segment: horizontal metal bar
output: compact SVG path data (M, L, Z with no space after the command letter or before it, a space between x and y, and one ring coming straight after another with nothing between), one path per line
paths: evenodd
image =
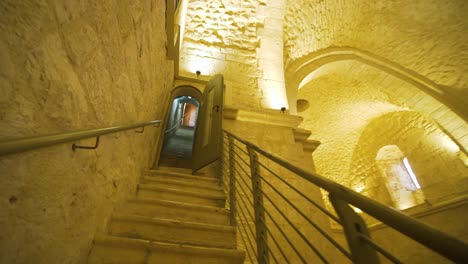
M324 263L328 263L328 262L325 258L318 250L306 237L289 219L279 208L273 201L266 193L262 191L263 195L273 206L293 229L303 240L315 253ZM267 211L264 205L262 205L265 210L266 211Z
M255 218L253 216L250 211L249 211L246 209L249 215L250 219L252 219L252 223L253 222ZM244 199L239 198L238 200L242 201L242 205L243 204L245 208L249 208L248 207L244 201ZM236 191L237 189L237 193L240 194L239 190L236 185L234 185L235 189ZM253 204L251 203L252 206L250 207L253 208ZM240 204L239 202L238 204Z
M359 236L363 241L367 243L372 247L379 252L388 259L394 263L401 264L403 263L395 257L390 253L381 247L373 241L368 237L362 234L359 235Z
M289 264L289 261L282 249L282 248L276 240L274 236L268 228L268 226L266 230L269 235L269 236L272 240L280 252L284 260L288 262ZM273 253L272 254L273 256Z
M233 143L233 146L240 150L242 152L247 155L250 155L247 153L248 152L244 150L237 145L238 144Z
M310 224L331 243L343 254L349 259L351 260L351 254L348 252L331 237L309 218L297 207L286 197L276 188L270 183L262 176L260 174L260 176L263 180L264 184L265 183L271 188L279 195L293 208Z
M264 156L310 182L327 191L335 196L360 209L383 223L408 236L409 237L455 262L468 262L468 244L456 238L446 234L394 209L385 206L348 188L315 173L308 172L289 163L276 156L265 151L259 147L247 141L243 140L229 132L224 131L229 135L253 149L258 153Z
M307 262L303 256L301 255L299 251L289 239L288 237L280 227L279 225L273 217L269 212L268 209L267 211L263 205L264 204L260 204L265 210L265 212L268 216L272 222L275 226L277 230L281 233L283 237L290 246L301 260L304 264L307 264ZM271 233L271 232L268 227L268 225L266 225L267 228L267 232ZM264 219L263 221L266 223L266 222Z
M252 189L247 183L243 177L241 176L240 175L236 168L233 169L238 173L239 177L243 182L246 187L250 192L249 191L248 193L253 194L253 190ZM241 185L239 184L241 187L242 187ZM244 192L244 189L242 188L243 190ZM238 182L240 181L235 181ZM248 192L245 192L246 193ZM253 206L253 203L252 204Z
M95 137L103 135L150 125L158 124L162 121L159 120L152 121L128 125L110 127L104 128L83 130L63 133L48 135L30 137L15 139L11 139L3 140L0 144L0 155L4 155L16 153L25 151L54 145L64 143L72 142L77 140Z
M256 248L255 246L254 248L252 241L249 236L247 230L244 225L247 224L248 226L248 223L244 222L245 223L240 222L240 224L243 228L245 233L244 233L247 237L250 245L255 256L255 260L257 258L257 254L255 250ZM244 217L244 219L246 219L245 214L242 207L238 206L237 208L239 208L242 210L239 210ZM249 229L251 233L252 237L255 237L253 231L251 227L249 225ZM247 245L244 240L244 243L247 247ZM241 235L242 237L242 232ZM239 221L238 222L239 224Z
M273 258L275 263L279 263L274 254L270 253L269 256L270 254ZM269 263L268 259L269 259L267 256L263 255L263 260L264 258L265 263ZM266 249L271 252L269 248ZM262 239L264 239L263 237Z
M234 155L238 157L240 161L241 160L246 166L250 167L250 164L245 160L238 154L234 151L233 150ZM237 160L235 159L234 159L235 161Z
M299 194L305 199L309 202L311 203L321 211L336 222L341 225L341 223L339 219L331 213L322 207L314 201L308 197L303 193L289 183L278 175L272 171L260 162L258 162L260 166L261 166L284 183L289 187L291 188Z
M242 234L241 232L240 236L244 244L248 255L251 262L251 263L255 263L253 261L253 259L249 250L247 250L247 246L248 246L245 240L243 235Z
M245 170L243 166L234 159L234 169L239 173L237 174L241 175L240 172L236 169L239 168L240 168L245 175L249 178L251 178L251 175ZM238 166L235 166L236 165Z

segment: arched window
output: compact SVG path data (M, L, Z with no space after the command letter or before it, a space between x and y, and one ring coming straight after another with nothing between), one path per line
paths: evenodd
M416 176L411 167L410 163L398 146L394 145L388 145L381 148L378 152L376 158L376 162L381 172L385 179L386 185L392 199L393 205L396 208L402 210L424 203L424 195Z

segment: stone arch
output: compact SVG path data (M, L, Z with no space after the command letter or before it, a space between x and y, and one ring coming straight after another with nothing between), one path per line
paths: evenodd
M314 72L323 66L335 62L353 60L384 72L393 78L399 79L418 90L420 94L414 94L407 100L410 107L431 117L442 126L445 131L466 154L468 146L468 127L466 121L468 118L468 106L461 97L456 97L446 91L443 86L437 84L424 76L403 67L393 62L369 52L350 47L331 47L314 52L295 61L288 65L285 73L287 81L287 94L291 113L295 114L297 111L296 107L297 93L298 89L313 78Z
M385 182L375 159L382 147L392 145L397 145L410 161L426 199L430 203L439 203L462 195L468 191L466 185L468 169L463 164L456 154L460 151L456 146L435 123L427 119L420 113L413 111L399 111L388 113L373 119L362 131L353 152L349 170L349 186L354 189L360 188L362 193L388 205L392 204L390 197L382 194L388 191L381 183Z
M161 127L162 132L160 138L157 148L156 155L154 162L154 166L157 167L160 161L161 156L161 152L163 148L165 140L164 141L166 134L164 133L169 127L171 122L169 122L172 105L172 103L176 98L184 96L188 96L192 97L201 104L203 97L202 93L199 88L191 85L186 84L182 84L175 87L171 92L171 94L165 103L165 109L163 115L164 121Z
M178 86L173 89L172 92L170 100L172 101L174 98L182 96L189 96L193 97L199 101L200 103L202 100L202 92L197 88L193 86L189 85L180 85L182 86Z

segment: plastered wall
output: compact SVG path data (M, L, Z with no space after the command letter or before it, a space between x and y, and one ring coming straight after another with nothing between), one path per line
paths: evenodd
M0 7L0 86L2 95L0 99L0 137L4 139L70 131L79 129L96 128L161 119L171 85L172 66L166 59L164 19L165 15L165 2L160 0L130 1L59 1L29 0L25 1L1 1ZM154 156L153 148L159 135L159 128L147 127L142 135L131 130L101 137L99 149L71 151L71 144L64 144L32 151L0 157L0 255L0 263L85 263L94 234L103 228L114 204L132 194L141 171L149 168ZM94 138L75 142L84 145L94 145Z

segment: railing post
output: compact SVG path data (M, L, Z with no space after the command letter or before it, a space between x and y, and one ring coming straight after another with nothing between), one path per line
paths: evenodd
M254 205L255 217L256 234L257 252L257 259L258 263L263 264L269 263L268 246L266 241L267 233L265 222L265 216L263 204L263 196L261 184L261 179L259 173L258 157L254 150L248 147L248 151L250 159L250 165L252 180L252 185Z
M341 221L348 244L351 251L352 259L354 263L370 263L368 264L380 263L378 258L377 253L374 249L360 238L360 234L370 237L369 232L365 223L361 217L344 201L331 195L330 193L329 197L331 202Z
M230 222L232 226L236 226L237 224L236 216L237 214L236 203L235 186L234 155L234 144L232 136L228 134L229 152L229 194L230 216Z

